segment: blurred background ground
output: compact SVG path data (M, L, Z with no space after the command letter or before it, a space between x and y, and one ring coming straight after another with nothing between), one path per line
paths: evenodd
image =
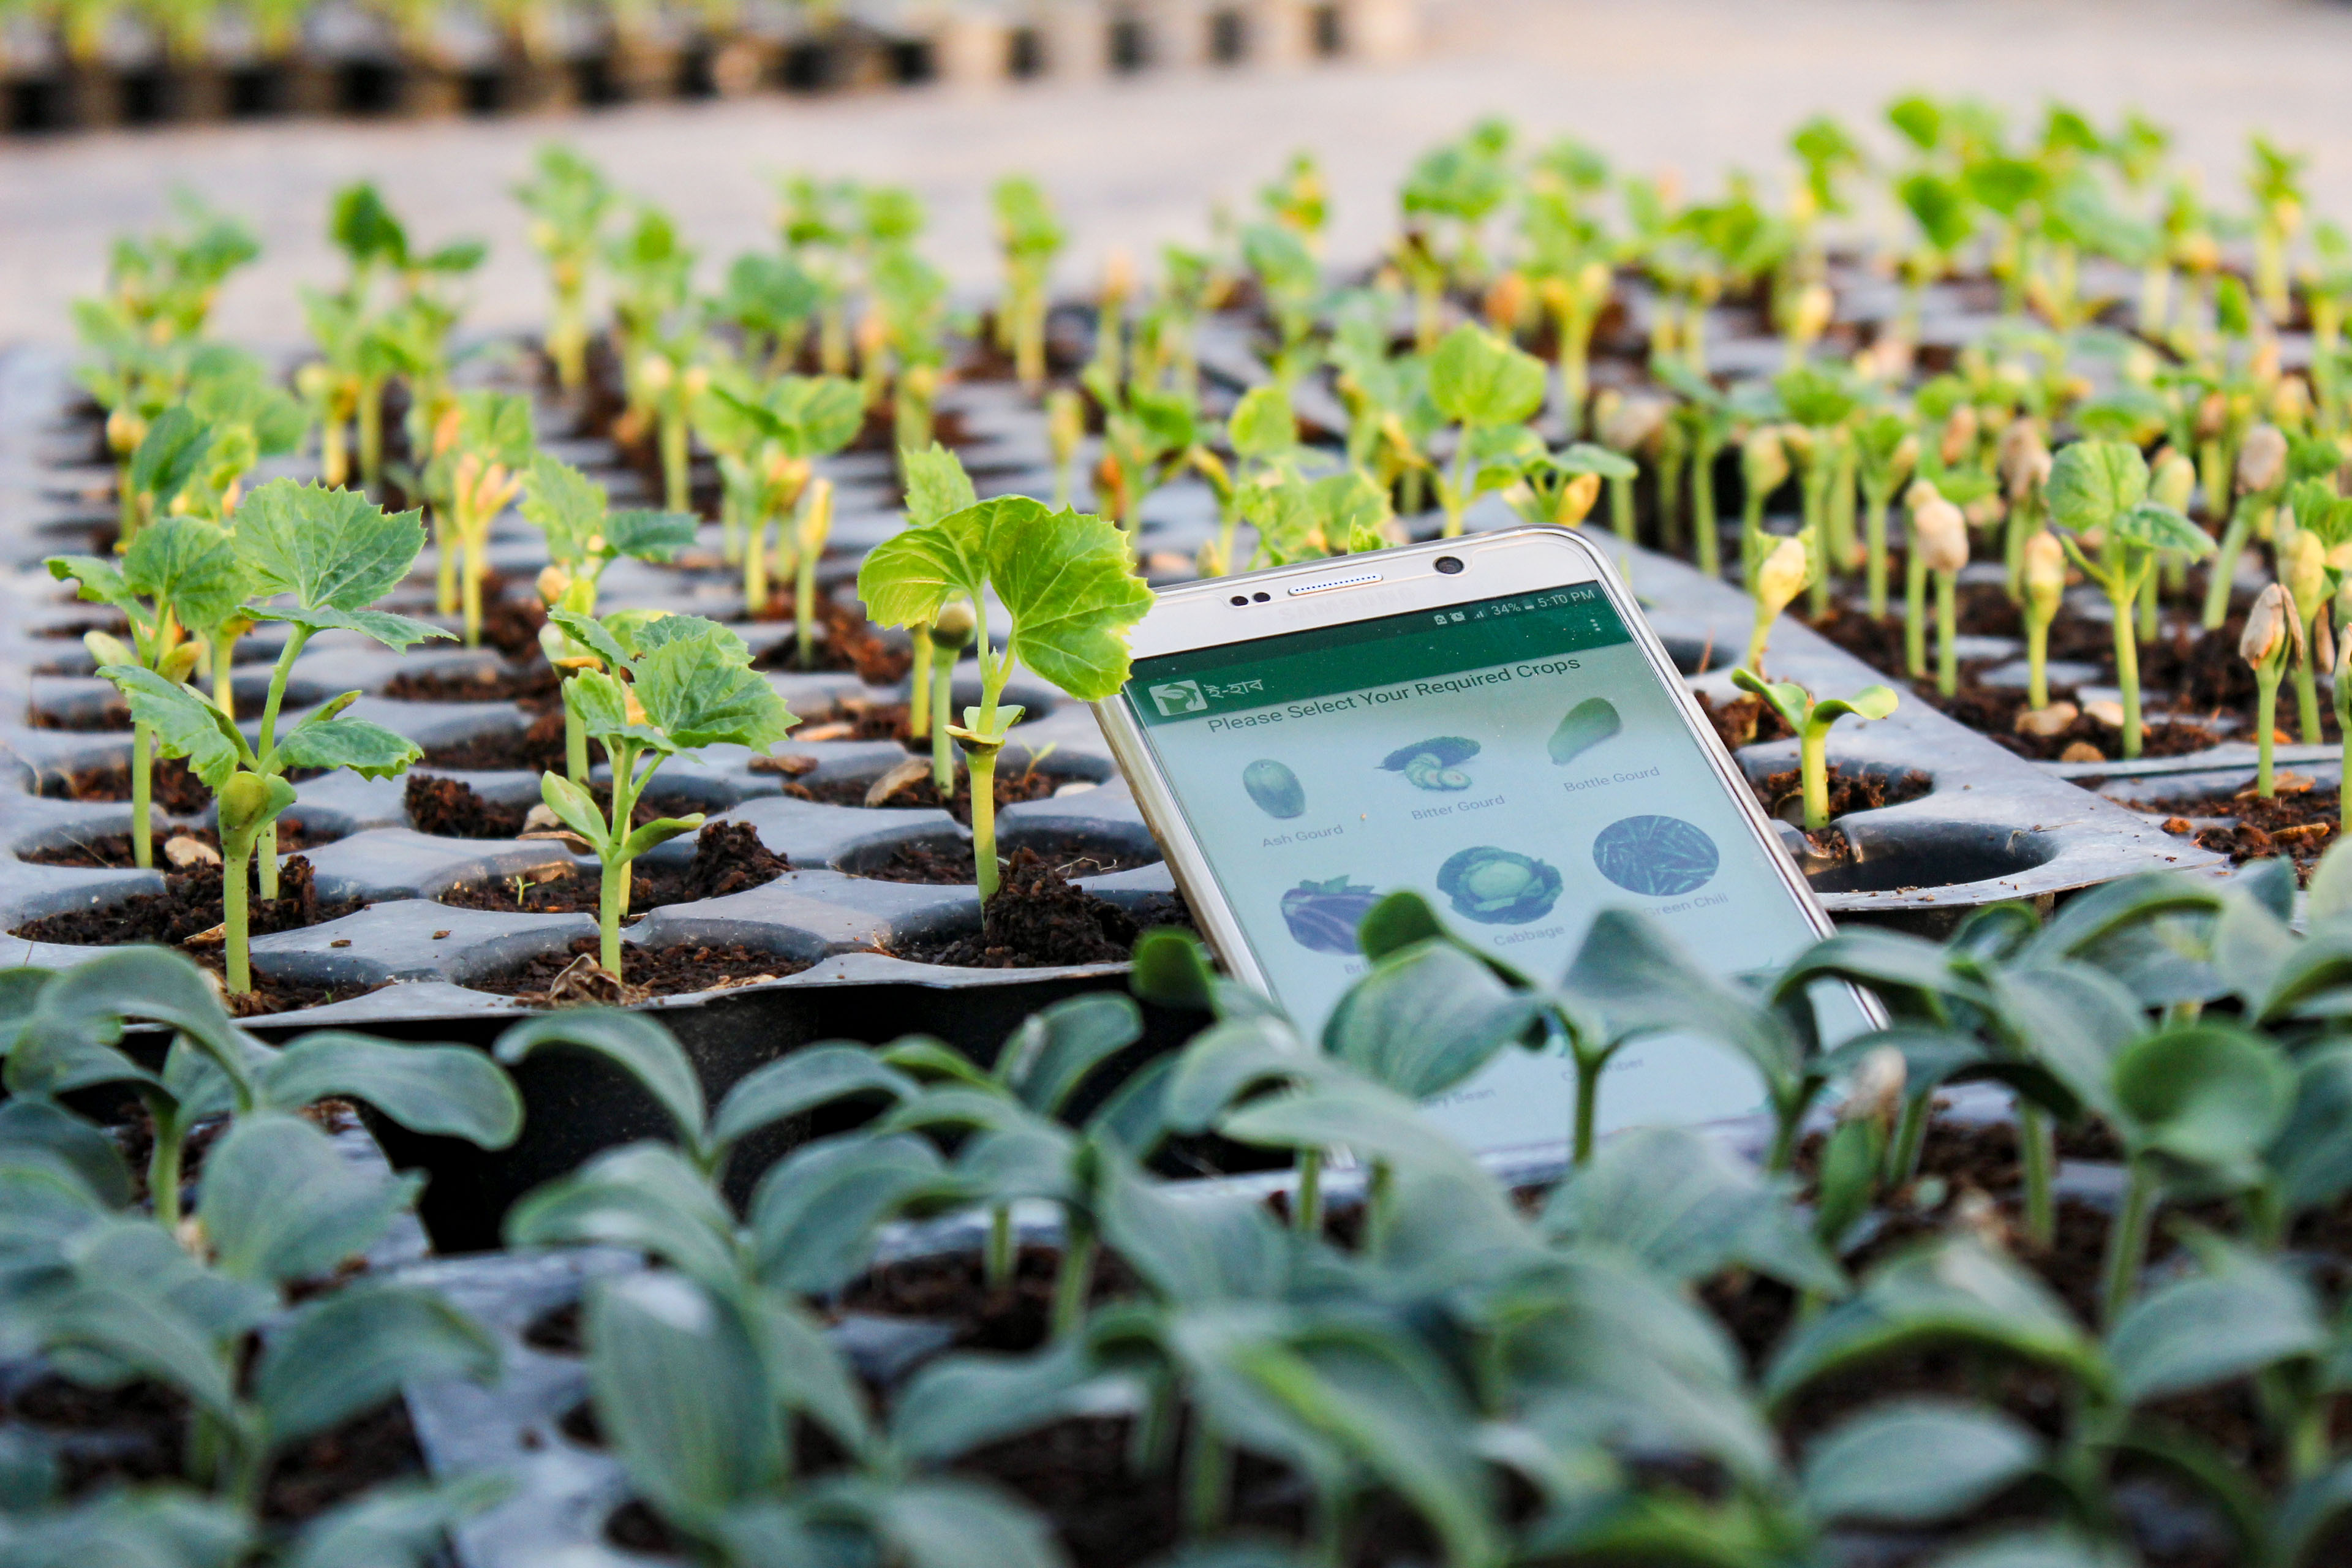
M67 300L99 285L110 237L163 216L171 189L184 184L255 224L267 245L263 263L237 275L215 318L219 334L289 347L302 336L292 286L340 276L320 230L330 192L353 178L373 177L425 243L470 233L492 241L470 325L495 330L538 323L544 287L507 191L540 142L562 138L673 213L712 266L772 237L773 174L798 168L908 184L925 198L934 221L927 253L974 294L996 276L985 195L995 175L1024 169L1047 184L1074 231L1065 283L1090 279L1107 249L1203 238L1211 203L1244 200L1297 146L1321 157L1332 189L1334 258L1360 259L1391 231L1392 193L1411 156L1482 113L1503 113L1536 135L1575 133L1633 169L1675 168L1705 191L1728 164L1778 172L1787 130L1816 110L1872 124L1889 98L1908 89L1974 93L2026 110L2062 96L2105 119L2133 106L2170 126L2231 208L2250 130L2312 153L2311 186L2318 211L2352 217L2352 124L2344 88L2352 66L2352 5L2320 0L1430 0L1423 57L1405 66L1317 65L1294 71L1154 72L1081 85L1040 82L973 94L931 87L858 95L635 107L570 116L428 122L283 121L215 129L131 132L0 143L0 342L68 342Z

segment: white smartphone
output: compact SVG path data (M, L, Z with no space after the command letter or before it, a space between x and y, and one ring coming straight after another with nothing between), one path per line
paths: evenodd
M1417 889L1455 931L1525 972L1549 980L1563 973L1597 911L1613 906L1646 910L1703 963L1727 975L1782 963L1832 929L1739 772L1606 558L1574 531L1525 527L1167 588L1133 634L1133 675L1120 695L1096 706L1103 730L1204 934L1232 974L1271 994L1305 1030L1318 1031L1343 990L1367 968L1353 926L1379 896ZM1763 1105L1762 1083L1742 1058L1709 1042L1669 1037L1629 1045L1602 1079L1598 1125L1689 1124L1747 1115ZM1575 1088L1565 1058L1513 1051L1430 1109L1459 1139L1492 1157L1539 1152L1565 1142ZM1836 986L1824 1021L1840 1039L1872 1022L1856 993Z

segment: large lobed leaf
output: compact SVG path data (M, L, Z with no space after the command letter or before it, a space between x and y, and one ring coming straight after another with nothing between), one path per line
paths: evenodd
M784 739L797 721L774 689L744 660L740 638L713 630L659 641L635 664L634 689L650 722L665 734L670 748L691 749L716 743L731 743L763 750ZM646 630L656 632L667 624L656 620Z
M1430 395L1439 410L1452 422L1472 426L1512 426L1523 423L1539 410L1545 395L1546 375L1543 363L1471 322L1457 327L1438 345L1430 368Z
M2105 527L2140 504L2146 498L2149 477L2147 462L2137 447L2122 442L2089 440L2073 443L2057 453L2045 488L2051 517L2062 526L2078 531Z
M255 580L257 595L292 594L302 609L363 610L403 581L423 547L425 537L416 510L389 515L359 492L278 479L258 487L247 496L236 513L235 546Z
M186 758L191 770L207 788L217 793L243 762L252 762L250 751L230 720L196 690L135 666L107 666L98 671L123 692L134 721L151 727L161 756Z
M1126 681L1130 661L1126 633L1152 605L1152 591L1134 572L1125 537L1111 521L1066 510L1041 515L999 512L987 538L988 581L1013 617L1008 650L1020 662L1080 701L1097 701L1114 695Z

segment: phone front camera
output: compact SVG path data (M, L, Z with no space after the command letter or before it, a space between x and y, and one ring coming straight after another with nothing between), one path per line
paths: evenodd
M1464 569L1465 564L1461 559L1450 555L1438 557L1433 563L1436 571L1444 574L1451 575L1460 574Z
M1269 595L1264 592L1258 592L1252 595L1254 602L1262 603L1269 602Z
M1230 601L1231 605L1237 606L1245 606L1250 601L1246 595L1238 595L1233 596Z

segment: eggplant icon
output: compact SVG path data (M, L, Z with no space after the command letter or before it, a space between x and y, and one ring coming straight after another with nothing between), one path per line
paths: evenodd
M1253 801L1269 816L1278 819L1293 819L1305 813L1307 803L1302 784L1293 771L1276 760L1262 759L1250 763L1243 774L1243 786Z

